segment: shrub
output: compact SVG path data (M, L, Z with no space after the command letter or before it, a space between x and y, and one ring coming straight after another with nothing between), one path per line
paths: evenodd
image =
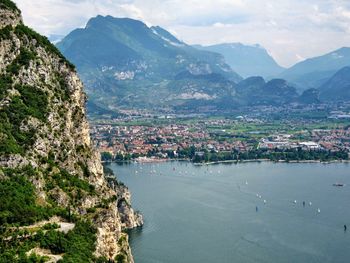
M60 226L56 223L48 223L44 225L43 228L45 230L51 230L60 228Z
M127 259L127 257L123 254L118 254L115 258L116 263L125 263Z
M20 49L20 53L15 60L13 60L11 64L6 68L7 72L14 75L18 75L20 68L23 67L28 68L30 63L30 61L34 60L36 58L36 54L33 52L25 48L21 47Z
M75 66L66 59L61 53L46 37L39 34L30 28L22 24L16 26L15 30L15 34L20 38L27 37L29 37L36 40L38 45L44 47L48 53L50 53L54 54L60 58L61 62L64 62L70 69L75 70Z
M23 131L20 128L23 121L31 116L36 118L42 121L46 121L48 110L47 108L48 98L47 94L41 90L30 86L26 86L16 85L16 89L21 93L21 97L13 97L9 106L0 110L0 134L3 134L0 138L0 151L5 154L18 153L23 153L25 149L33 144L35 139L35 130ZM6 78L1 78L0 83L0 88L10 81Z
M0 6L1 8L5 8L13 11L19 11L19 10L16 5L15 3L10 0L1 0L0 2Z
M9 25L1 29L0 30L0 40L3 40L10 39L11 36L12 26L9 26Z
M54 254L64 253L63 259L59 262L64 263L72 262L76 263L80 263L92 262L92 259L94 259L93 252L95 249L96 234L96 230L90 222L78 221L74 229L66 234L54 230L50 230L44 234L37 234L36 239L39 243L42 248L50 249Z
M22 225L31 224L39 220L43 219L47 219L49 216L49 210L44 207L39 206L35 204L36 195L35 197L34 187L24 176L21 175L17 176L13 176L6 180L0 180L0 225L7 223L12 224L16 223Z

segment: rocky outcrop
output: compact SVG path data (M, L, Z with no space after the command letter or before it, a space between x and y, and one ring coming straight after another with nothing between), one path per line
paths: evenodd
M20 12L11 1L2 1L0 5L0 109L1 113L0 136L0 175L3 168L22 169L29 166L35 170L36 176L28 178L35 187L40 204L49 206L54 202L57 206L65 208L83 220L92 220L97 229L96 256L114 260L117 256L124 257L126 262L133 262L128 243L128 237L121 231L125 228L132 228L142 225L142 217L133 211L130 205L130 193L125 186L112 187L106 180L98 153L92 148L89 133L89 126L87 121L85 108L86 96L83 90L83 86L74 68L45 37L41 36L23 25Z
M143 225L143 218L141 214L133 209L131 206L131 197L130 193L127 188L123 185L119 185L115 188L117 193L119 193L119 197L117 201L117 207L121 217L122 227L129 229L139 227Z
M108 258L114 258L119 255L123 256L127 262L133 262L130 248L128 244L128 236L124 233L120 232L122 231L121 219L119 216L119 212L115 205L111 205L109 208L100 213L98 218L95 222L98 228L97 235L97 239L96 256L104 256Z
M20 12L14 4L9 1L4 1L0 3L0 29L7 26L15 26L23 21L21 17Z

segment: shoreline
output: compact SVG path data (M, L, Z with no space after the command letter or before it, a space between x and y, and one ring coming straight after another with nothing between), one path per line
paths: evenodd
M234 163L236 164L241 163L257 163L264 162L283 163L319 163L323 164L342 163L350 163L350 160L334 160L330 161L310 160L293 160L289 161L283 160L274 161L269 159L250 159L246 160L238 160L240 161L234 160L228 160L212 162L198 163L194 163L192 164L200 166L203 165L212 165L224 163Z
M152 163L175 162L175 161L180 162L188 162L194 165L199 166L211 165L222 164L227 164L252 163L270 162L277 163L319 163L323 164L342 163L350 163L350 160L332 160L328 161L312 160L289 160L291 161L281 160L275 161L268 159L258 159L236 160L227 160L211 162L207 162L195 163L188 159L164 159L147 158L140 160L135 159L131 160L119 161L102 161L101 160L102 164L117 163L142 163L140 164L148 163L152 164Z

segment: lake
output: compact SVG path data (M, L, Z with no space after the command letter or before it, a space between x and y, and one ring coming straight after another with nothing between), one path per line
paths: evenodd
M168 162L156 164L110 164L118 179L126 184L132 192L132 200L134 208L142 211L145 221L144 227L130 232L130 241L134 258L136 263L175 263L218 262L222 263L241 262L247 263L252 262L350 262L350 165L343 163L330 164L306 163L293 164L264 162L259 163L223 164L204 166L197 166L187 162ZM345 183L345 187L334 187L333 183ZM348 231L344 232L344 224L348 225Z

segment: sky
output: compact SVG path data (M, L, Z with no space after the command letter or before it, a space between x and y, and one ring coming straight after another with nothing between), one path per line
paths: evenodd
M288 67L307 58L321 55L345 46L350 46L350 0L194 0L41 0L37 1L29 0L14 0L22 11L25 24L45 35L65 35L76 28L84 27L89 18L99 15L111 15L117 17L128 17L144 21L148 25L158 25L166 29L188 44L198 44L209 45L219 43L239 42L245 44L259 44L266 48L281 66Z

